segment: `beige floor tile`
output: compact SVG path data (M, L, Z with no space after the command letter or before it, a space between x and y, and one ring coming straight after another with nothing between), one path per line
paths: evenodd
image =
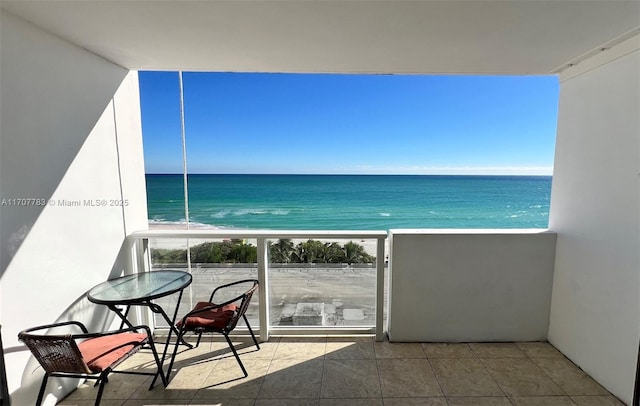
M98 388L93 386L95 382L93 379L92 381L88 381L78 386L78 388L68 395L64 400L67 401L77 401L84 400L88 399L95 400L97 393ZM138 389L134 389L134 391ZM46 399L46 393L45 396Z
M95 405L95 401L94 400L86 399L72 399L66 398L64 399L55 405L66 406L91 406Z
M157 367L152 353L150 350L144 349L130 357L125 360L125 361L118 365L117 370L140 369L147 369L150 371L156 371ZM160 352L159 356L160 358L162 354Z
M375 343L372 338L315 338L275 339L261 345L262 349L256 352L250 337L234 339L250 377L245 378L222 336L206 336L197 349L187 351L181 346L170 385L165 389L159 382L152 391L147 391L151 377L111 374L103 397L102 406L148 406L157 405L248 406L254 404L258 406L342 406L438 406L491 405L533 405L624 406L621 402L607 392L548 343L543 342L507 343L423 343ZM89 381L58 404L68 406L93 405L97 394L93 381ZM120 368L153 370L155 366L150 351L144 350L128 359ZM422 394L436 388L448 394L447 398ZM569 397L562 389L570 393L584 393Z
M253 406L318 406L318 399L257 399ZM226 406L226 404L222 405Z
M579 406L624 406L624 403L623 403L612 395L605 396L571 396L572 400Z
M263 359L241 360L247 372L248 376L244 377L241 369L236 359L234 358L222 360L216 362L217 363L208 376L203 385L202 388L206 388L212 386L226 386L225 381L229 381L236 382L240 380L246 380L265 377L272 362L271 360Z
M103 400L110 399L128 399L132 394L138 390L142 390L147 391L150 385L152 377L123 374L110 374L108 383L104 387L102 398ZM94 381L87 381L92 387L94 395L91 397L95 399L97 393L98 387L93 387ZM155 386L162 388L162 384L159 379Z
M512 400L515 406L575 406L574 402L567 396L540 396L538 397L513 397Z
M522 357L526 357L526 354L514 343L470 343L469 345L474 353L479 357L484 358L499 358Z
M325 359L375 359L374 343L373 338L365 338L357 339L351 338L327 338Z
M256 347L254 343L250 340L243 342L242 345L238 346L237 350L240 356L243 360L248 359L267 359L271 360L274 356L278 347L280 339L276 338L263 343L259 343L260 347L259 351Z
M511 403L507 397L446 397L449 406L511 406Z
M403 398L384 398L384 406L447 406L447 400L443 397L416 398Z
M169 385L166 387L173 389L190 389L197 390L203 387L206 380L209 375L216 367L219 361L208 361L201 363L196 363L182 366L180 369L174 369L169 378Z
M194 389L173 389L169 387L163 389L162 385L156 385L153 390L149 391L145 388L139 389L131 395L130 400L147 400L145 401L153 400L154 402L157 400L170 400L177 403L190 401L197 391Z
M226 399L220 400L212 399L206 400L208 399L197 399L190 401L189 405L214 406L253 406L254 402L254 399Z
M569 360L564 358L532 358L533 361L549 376L558 384L562 390L569 395L606 395L610 394L606 390Z
M383 397L420 397L443 396L442 392L428 359L378 359L377 364L378 370Z
M549 396L566 395L532 360L526 358L480 358L481 362L485 365L491 375L507 396Z
M374 346L376 358L401 358L405 359L412 358L426 358L426 355L420 343L391 343L386 341L384 342L375 342Z
M62 406L95 406L95 399L89 399L67 400L66 399L61 402L57 403L57 405ZM103 406L120 406L126 403L128 401L121 399L117 400L111 399L102 399L100 405Z
M109 374L109 380L104 387L102 398L103 401L114 399L128 399L132 394L141 388L147 390L151 382L151 377L149 376L122 374ZM73 402L83 403L84 399L94 403L98 392L98 387L94 385L96 380L88 380L82 384L73 392L65 398L65 404L73 404ZM156 386L163 387L159 380Z
M309 360L299 359L276 359L271 362L268 372L261 387L258 398L282 399L311 398L319 398L323 373L324 359L313 359Z
M183 346L179 347L172 369L170 380L173 380L173 376L175 373L183 368L206 363L209 362L209 364L214 363L218 360L233 357L233 355L226 342L210 341L206 341L203 339L199 346L189 349ZM164 370L167 370L172 354L169 354L164 364Z
M560 352L557 349L547 342L518 342L516 344L520 350L522 350L527 356L532 357L536 357L540 358L545 357L557 357L562 358L565 356Z
M423 343L422 346L428 358L473 358L475 356L468 344L464 343Z
M438 380L446 396L503 396L504 394L482 363L478 359L472 358L446 359L430 359L431 364Z
M273 359L277 360L294 359L307 359L324 358L326 347L326 338L310 338L302 337L300 338L281 338L274 355Z
M155 406L159 405L174 406L181 406L192 405L190 401L175 400L155 399L151 400L131 399L119 405L124 406ZM215 402L211 401L208 405L220 405L220 403ZM108 406L101 403L101 406Z
M320 399L318 406L384 406L383 403L382 398L367 398L363 399Z
M375 360L354 360L331 359L325 360L320 398L360 398L381 397L381 392L377 369Z
M228 348L227 342L221 334L203 334L200 344L196 347L197 341L196 335L189 337L185 341L193 347L189 348L182 344L178 346L178 352L189 351L196 351L200 350L205 351L216 351L216 350ZM169 352L172 352L175 348L175 343L169 346ZM238 343L241 342L235 338L231 341ZM161 355L162 352L161 347L158 350ZM176 340L173 337L172 340Z
M197 390L203 386L208 376L216 367L219 361L215 360L206 360L201 362L195 362L183 364L179 363L174 364L169 380L168 388L175 389L180 389Z
M271 361L267 360L252 360L243 362L249 375L248 377L243 377L242 373L235 360L224 360L217 363L215 368L208 376L200 390L194 395L193 400L213 398L229 399L250 398L254 399L257 397L266 375Z

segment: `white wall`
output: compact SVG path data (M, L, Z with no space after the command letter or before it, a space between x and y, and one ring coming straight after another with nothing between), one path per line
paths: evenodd
M640 174L640 37L636 37L580 64L561 75L559 118L549 227L558 234L549 337L550 342L609 390L627 403L631 402L640 331L640 229L639 216L640 204L638 183Z
M94 307L81 297L90 287L121 271L124 263L121 247L125 235L133 230L146 228L146 201L137 75L42 31L3 11L1 17L1 40L0 199L36 198L51 202L43 206L0 206L1 256L0 281L0 320L6 356L9 389L15 405L33 404L41 378L41 370L35 368L35 362L17 340L17 333L24 328L63 319L80 319L97 329L106 323L105 311L94 313ZM85 201L106 201L107 207L88 206ZM70 387L56 388L56 396L62 396ZM127 198L128 207L110 205ZM79 206L64 206L63 201L78 202Z
M390 341L450 342L487 341L534 341L547 340L555 243L555 233L533 230L390 230L390 274L388 330Z

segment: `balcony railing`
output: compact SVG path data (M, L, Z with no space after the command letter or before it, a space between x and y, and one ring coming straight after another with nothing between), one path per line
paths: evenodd
M183 268L193 274L194 281L185 294L179 313L185 313L194 302L206 300L214 287L234 279L255 278L260 282L259 292L248 312L252 327L259 330L261 340L267 340L270 336L293 335L375 335L377 340L383 340L385 293L385 249L386 231L345 231L183 230L148 230L134 233L127 238L130 272L146 272L161 268ZM296 241L319 240L329 242L348 242L363 243L373 247L372 252L376 259L374 264L272 263L269 257L269 243L285 239ZM206 242L231 240L255 245L257 252L256 263L227 264L219 263L192 263L190 255L185 255L183 260L168 264L153 263L151 252L155 249L190 249ZM150 314L138 313L139 318L159 328L164 327L153 320ZM176 306L175 302L161 305Z

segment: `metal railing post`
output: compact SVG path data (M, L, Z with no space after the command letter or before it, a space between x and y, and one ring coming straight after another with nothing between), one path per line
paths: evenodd
M379 237L377 240L376 269L376 315L375 313L376 320L375 327L376 341L384 341L384 328L383 324L384 308L384 293L385 289L384 284L385 260L385 239Z
M132 252L132 267L129 271L133 274L151 271L151 262L148 238L132 238L132 241L130 249ZM146 308L135 307L133 312L130 312L130 318L133 318L132 322L136 324L141 324L148 325L153 332L156 329L154 315L150 308Z
M257 258L258 262L257 266L259 286L259 295L260 299L259 304L259 333L261 342L268 341L269 337L269 301L268 278L267 271L269 258L268 257L266 238L262 237L257 239Z

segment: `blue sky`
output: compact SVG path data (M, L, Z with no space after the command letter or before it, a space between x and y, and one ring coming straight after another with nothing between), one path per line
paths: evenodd
M558 81L556 76L484 76L287 74L214 73L183 72L188 173L377 174L487 174L552 175L557 118ZM145 165L146 173L182 173L182 156L178 72L140 72L140 83Z

